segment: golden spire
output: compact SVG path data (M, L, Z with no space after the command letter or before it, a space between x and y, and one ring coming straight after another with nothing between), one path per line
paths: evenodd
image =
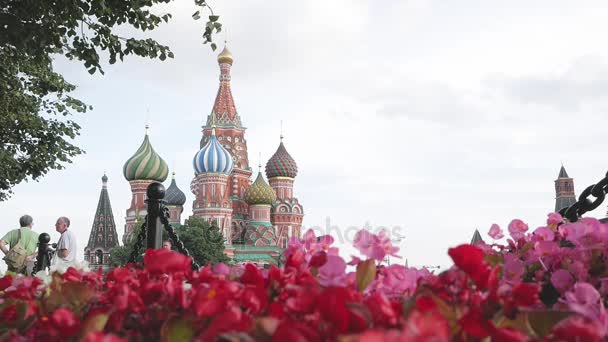
M218 56L218 63L220 64L227 63L231 65L233 64L233 57L230 51L228 50L226 44L224 48L222 51Z

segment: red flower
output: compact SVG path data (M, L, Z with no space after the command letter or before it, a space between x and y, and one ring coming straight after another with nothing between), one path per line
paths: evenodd
M144 261L145 269L151 273L164 273L187 272L191 269L192 258L179 253L164 249L148 249L144 256Z
M494 332L495 328L491 322L484 318L478 308L471 308L459 321L460 324L465 332L469 335L473 337L481 339L485 338L489 336Z
M496 330L492 336L492 342L524 342L528 341L527 337L521 331L509 328L496 329Z
M243 284L250 284L257 287L264 288L265 281L259 269L255 266L251 264L246 264L244 272L240 279Z
M113 334L106 334L102 332L93 332L88 334L84 340L84 342L126 342L129 340L121 338Z
M327 253L324 251L320 251L312 255L312 256L309 262L309 267L318 267L316 268L323 266L327 261Z
M415 299L416 306L420 312L424 313L430 311L434 311L437 309L437 305L435 301L432 297L428 296L420 296Z
M203 332L201 336L201 341L214 341L219 334L230 331L231 332L243 332L249 330L253 322L251 318L243 313L238 307L231 307L229 308L223 308L223 312L216 317Z
M467 274L475 283L479 288L484 289L487 287L489 275L491 270L488 265L484 260L484 252L476 246L465 244L448 250L448 254L453 260L456 266Z
M3 276L5 277L0 278L0 291L3 291L10 286L11 286L13 279L14 278L10 275Z
M288 256L286 263L286 268L292 267L294 268L298 268L303 264L305 260L305 256L303 252L301 250L297 250Z
M351 322L349 320L351 314L346 304L349 302L355 302L354 294L349 289L342 287L331 287L326 289L317 297L317 307L323 319L331 323L333 327L332 332L333 333L341 334L347 332L349 326Z
M437 312L426 313L422 313L416 310L409 315L404 327L401 338L397 341L422 341L445 342L449 341L450 333L448 323L444 317Z
M65 337L70 337L76 335L79 331L80 325L80 321L78 317L70 310L62 307L54 311L51 316L51 320L56 331L60 336Z
M82 277L82 276L79 270L78 270L73 267L69 267L66 271L66 272L61 275L63 281L66 282L80 282Z
M268 296L264 288L258 287L247 287L243 292L242 297L241 295L242 306L249 309L249 312L256 314L260 313L266 306L268 302Z
M319 341L320 337L316 329L308 325L302 323L298 321L288 320L284 320L277 328L272 338L272 342L281 342L285 341L294 342L298 342Z
M538 293L540 289L537 284L527 283L520 283L513 288L512 293L512 297L515 301L515 305L520 306L526 307L534 305L539 303Z
M387 326L392 326L397 324L398 316L399 313L395 311L390 301L381 293L377 293L372 295L365 299L364 303L367 307L371 313L376 327Z

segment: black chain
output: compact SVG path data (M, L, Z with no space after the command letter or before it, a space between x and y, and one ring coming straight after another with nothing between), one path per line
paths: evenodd
M581 193L576 203L568 207L562 209L558 212L570 222L575 222L583 215L587 212L596 209L604 200L608 191L608 171L604 178L597 183L589 186ZM593 200L589 199L589 195L595 197Z
M137 259L138 255L140 251L143 247L145 239L146 239L147 221L147 215L146 215L140 229L136 242L129 258L129 263L135 263Z
M179 252L187 256L191 256L189 252L181 240L173 227L168 220L169 216L169 212L168 208L162 205L160 219L172 242ZM192 257L192 262L191 266L193 270L197 270L201 267Z

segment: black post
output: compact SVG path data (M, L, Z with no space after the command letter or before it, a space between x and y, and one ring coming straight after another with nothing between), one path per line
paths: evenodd
M40 233L38 240L38 252L35 263L32 273L35 274L40 271L50 267L49 245L50 239L50 235L46 233Z
M163 226L160 220L161 215L163 215L165 188L161 183L156 182L149 185L147 189L147 219L146 236L147 240L146 245L146 249L156 249L161 248L162 242L162 234Z

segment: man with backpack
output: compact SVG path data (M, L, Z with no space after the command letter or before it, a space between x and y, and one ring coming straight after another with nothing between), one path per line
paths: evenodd
M12 230L5 235L0 240L0 250L5 254L4 259L10 272L25 274L28 263L35 259L37 252L38 234L32 230L33 220L31 216L27 215L23 215L20 219L20 228Z

